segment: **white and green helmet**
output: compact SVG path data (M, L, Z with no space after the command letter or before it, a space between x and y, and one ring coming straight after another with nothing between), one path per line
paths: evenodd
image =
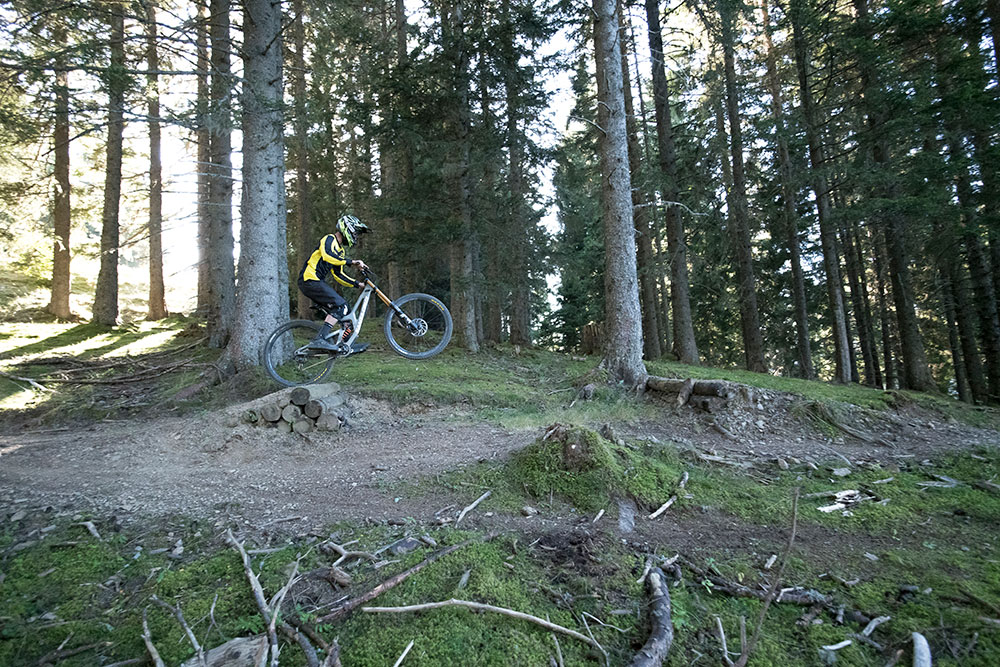
M354 246L360 234L370 231L369 227L355 216L348 214L340 217L337 223L337 229L341 232L348 247Z

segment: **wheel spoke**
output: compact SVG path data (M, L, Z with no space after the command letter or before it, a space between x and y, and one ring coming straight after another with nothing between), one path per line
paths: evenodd
M294 321L283 325L271 336L265 347L265 364L272 377L284 386L293 386L317 382L327 375L336 357L320 351L309 350L308 346L319 330L319 324L306 321Z

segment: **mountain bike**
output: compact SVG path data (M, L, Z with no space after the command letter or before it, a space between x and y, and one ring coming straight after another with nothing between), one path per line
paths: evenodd
M285 386L296 386L317 383L326 378L337 360L361 352L353 345L361 331L372 294L376 295L388 308L384 322L384 334L389 345L396 353L408 359L421 360L431 358L444 350L452 337L453 321L449 311L439 299L423 293L407 294L393 301L375 284L373 274L365 269L362 273L365 284L350 313L340 320L340 327L329 334L326 339L335 345L335 350L310 349L309 343L318 336L322 323L308 320L293 320L279 326L269 337L265 345L263 358L266 369L273 379ZM314 304L313 309L325 316L330 314L326 308Z

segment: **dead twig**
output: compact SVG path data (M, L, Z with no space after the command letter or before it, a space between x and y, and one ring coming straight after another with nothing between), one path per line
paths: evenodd
M435 561L477 541L473 539L443 549L433 554L423 561L383 582L364 594L350 600L340 607L318 619L319 623L329 623L350 613L358 607L376 598L384 592L393 588L409 577ZM489 541L496 537L497 533L489 533L482 541Z
M151 596L151 600L174 615L184 631L189 641L195 650L197 658L200 664L205 665L206 663L205 652L185 619L183 613L179 604L175 607L159 599L155 594Z
M42 385L34 379L10 374L2 372L0 372L0 376L8 379L14 381L24 382L36 389L43 392L51 392L52 390Z
M406 656L410 651L414 645L415 640L411 640L394 664L393 667L399 667L402 663Z
M463 509L460 513L455 522L456 527L467 514L478 506L483 501L491 495L491 490L488 490L484 493L472 503Z
M102 646L110 646L112 642L98 642L77 647L70 649L63 650L63 646L67 643L72 634L67 637L57 650L51 652L40 658L37 664L42 665L51 664Z
M319 546L320 550L326 552L333 552L339 555L339 559L332 564L337 567L343 562L352 558L365 559L372 561L376 561L379 559L376 556L368 552L360 551L350 551L345 548L351 543L343 545L331 542L325 542Z
M497 613L533 623L554 632L558 632L564 634L587 644L598 651L607 658L607 653L599 643L594 639L576 631L550 622L536 616L497 606L452 598L448 600L398 607L363 607L362 611L368 613L405 613L457 606L477 611L487 611Z
M722 653L723 661L728 667L732 667L734 663L729 657L729 655L726 637L723 625L720 616L715 616L717 632L720 640Z
M800 489L796 487L793 502L793 511L791 533L777 573L765 598L763 606L759 614L754 632L749 641L744 643L739 659L735 663L736 667L745 667L750 656L760 637L764 620L768 610L775 598L790 554L794 545L797 529L797 518Z
M147 611L144 607L143 612L142 625L143 629L142 638L152 661L155 667L166 667L155 646L152 641L147 619Z
M226 542L239 552L246 576L250 584L256 604L267 626L267 633L272 667L278 667L280 648L278 644L276 629L278 608L296 579L298 568L298 561L293 569L292 575L287 583L272 600L270 606L267 601L257 575L254 573L250 559L242 543L237 540L230 529L227 529Z

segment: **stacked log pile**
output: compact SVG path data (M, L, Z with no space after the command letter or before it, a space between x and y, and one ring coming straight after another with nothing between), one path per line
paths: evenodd
M719 380L702 380L666 378L657 376L649 376L646 383L646 391L654 391L663 394L678 407L686 405L711 413L719 412L728 407L730 401L736 397L737 384Z
M314 431L337 431L346 423L350 413L343 390L337 382L306 387L297 387L273 394L245 411L243 415L243 421L260 426L277 428L280 432L305 434Z

